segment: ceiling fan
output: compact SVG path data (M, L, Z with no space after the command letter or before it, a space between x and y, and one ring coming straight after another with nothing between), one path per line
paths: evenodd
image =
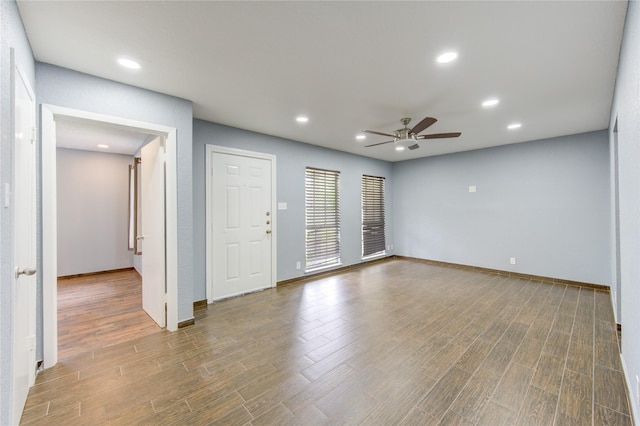
M411 122L411 118L402 118L400 121L405 127L394 131L394 134L385 133L369 130L365 130L362 132L391 137L393 140L367 145L364 147L370 147L394 142L396 146L396 150L402 150L405 148L412 150L419 148L417 141L428 139L453 138L461 136L461 132L444 133L440 133L421 135L418 134L437 122L437 119L430 117L426 117L412 128L408 128L408 124Z

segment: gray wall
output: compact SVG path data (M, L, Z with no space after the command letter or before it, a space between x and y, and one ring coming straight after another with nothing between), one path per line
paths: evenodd
M13 187L12 163L13 121L11 49L15 49L15 61L35 90L34 62L32 53L15 1L3 0L0 4L0 186L0 194L4 197L4 184L8 183ZM13 348L11 339L13 327L13 293L12 276L14 264L12 251L13 247L12 229L13 225L12 209L1 207L0 212L0 385L0 425L9 424L12 405L12 354Z
M626 22L621 50L610 124L612 130L617 117L618 123L618 152L619 166L618 170L619 182L620 265L621 279L617 295L619 302L618 322L622 323L622 355L626 373L627 382L631 391L630 398L636 422L640 421L640 409L638 392L636 381L640 373L640 287L640 198L640 4L636 1L629 1ZM615 182L614 172L611 181Z
M607 285L610 279L609 236L609 160L607 132L596 132L409 161L394 164L394 231L396 242L396 254L421 258ZM468 192L471 185L477 186L477 193ZM516 257L516 265L509 264L510 257Z
M340 152L199 120L194 120L193 130L194 224L194 255L195 271L194 300L206 299L205 214L205 145L210 144L271 154L277 156L277 201L288 203L288 209L277 212L278 227L277 244L277 279L280 281L304 275L304 269L296 270L296 262L301 261L303 269L305 256L304 176L305 168L309 166L340 171L341 211L341 245L343 266L361 263L361 199L360 195L361 175L366 174L386 177L387 244L393 244L391 205L393 201L391 170L390 163Z
M56 156L57 164L57 219L58 275L62 276L124 268L133 266L133 252L128 250L128 212L129 196L128 167L133 161L133 156L71 149L58 148Z
M36 90L38 102L64 107L173 127L177 128L178 233L178 321L182 321L193 317L193 226L192 193L192 102L186 100L118 83L47 64L36 63Z

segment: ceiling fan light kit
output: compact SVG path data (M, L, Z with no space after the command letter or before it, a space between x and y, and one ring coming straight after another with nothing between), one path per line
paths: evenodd
M395 130L393 134L380 132L371 130L363 130L363 132L378 135L390 137L394 139L387 141L364 146L369 147L390 143L394 143L395 147L397 151L402 151L406 148L412 150L419 148L417 141L427 139L453 138L461 136L461 132L442 133L434 134L418 135L432 125L437 122L437 119L430 117L426 117L412 128L407 127L411 121L411 118L403 118L400 120L404 127L400 129Z

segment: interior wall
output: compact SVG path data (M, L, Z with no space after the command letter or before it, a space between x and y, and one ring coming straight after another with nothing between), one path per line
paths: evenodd
M627 382L631 391L630 398L636 423L640 422L640 406L637 382L640 375L640 312L640 238L640 153L640 4L636 1L629 1L625 27L621 48L610 125L612 131L617 118L618 122L618 166L619 188L620 268L621 281L618 294L620 310L617 317L622 326L622 356ZM611 183L616 178L612 174Z
M15 62L21 70L33 89L35 89L34 59L15 1L11 0L2 0L0 4L0 186L0 193L3 199L7 189L5 185L9 185L9 191L13 186L13 131L12 74L11 51L15 51ZM11 420L12 402L13 363L12 356L13 351L12 336L14 315L13 308L14 299L12 277L14 272L13 249L13 218L12 209L4 206L0 208L0 384L0 424L11 424L16 422Z
M38 102L63 107L177 128L177 187L178 207L177 211L178 233L178 322L193 319L193 276L194 270L193 257L192 162L192 134L193 114L191 101L123 84L44 63L36 63L36 93Z
M610 261L609 160L607 131L595 132L394 163L394 231L397 254L407 256L606 285L610 285L611 269ZM469 192L469 186L475 186L477 193ZM515 266L510 263L512 256L517 260Z
M305 248L305 205L304 188L305 170L307 166L340 171L341 223L341 253L343 266L361 263L361 175L366 174L385 177L386 217L387 224L386 235L387 245L393 244L392 219L391 207L393 200L391 164L387 162L363 157L217 124L195 119L193 127L194 225L194 253L195 271L194 300L206 300L206 260L205 173L205 145L210 144L276 155L277 201L287 203L287 210L277 210L277 281L304 276ZM300 260L303 269L297 270L296 264Z
M58 275L62 276L133 267L133 252L128 250L128 206L129 184L128 166L133 163L133 156L81 150L58 148L56 153L57 167L57 211Z

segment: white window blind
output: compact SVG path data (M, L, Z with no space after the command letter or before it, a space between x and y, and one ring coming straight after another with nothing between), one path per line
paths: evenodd
M340 219L339 196L339 172L312 168L306 168L305 177L305 193L306 207L305 211L306 225L306 270L316 269L340 263Z
M362 175L362 255L364 257L385 252L385 214L384 191L384 177L379 177Z

